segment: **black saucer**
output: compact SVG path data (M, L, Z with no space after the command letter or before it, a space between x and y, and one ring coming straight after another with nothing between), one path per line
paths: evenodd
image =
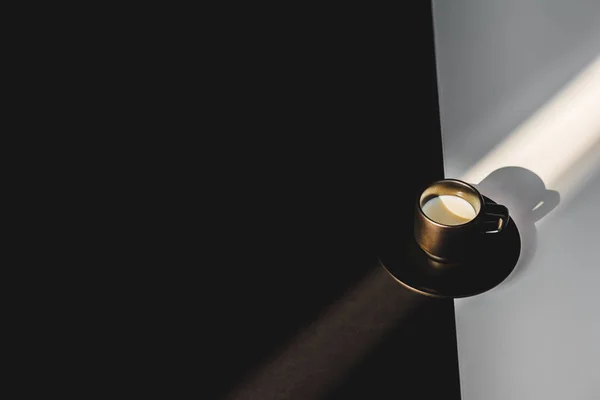
M414 240L389 240L382 250L379 261L388 272L400 283L409 289L424 295L441 298L457 298L473 296L487 291L495 287L507 278L516 266L520 254L521 244L519 231L511 218L508 224L502 232L497 234L486 234L484 243L472 252L467 260L454 264L444 264L436 262L430 259ZM494 203L491 199L484 196L486 201Z

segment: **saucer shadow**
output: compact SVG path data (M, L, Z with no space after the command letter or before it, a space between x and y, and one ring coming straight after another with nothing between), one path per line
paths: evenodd
M560 201L560 194L556 191L547 189L541 178L530 170L520 167L503 167L492 172L478 184L473 185L483 194L508 208L510 216L518 227L521 238L521 253L517 265L505 282L510 282L521 275L526 269L535 254L537 242L537 232L535 223L543 218L550 212L557 207Z

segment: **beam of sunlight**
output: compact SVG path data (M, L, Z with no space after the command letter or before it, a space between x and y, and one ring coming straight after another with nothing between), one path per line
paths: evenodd
M319 398L338 383L356 365L402 320L410 315L426 298L400 288L382 267L378 266L355 287L338 300L321 316L298 336L272 360L257 371L255 375L231 392L227 399L266 398L306 399Z
M487 155L466 172L460 179L477 184L493 171L506 166L523 167L536 173L543 181L547 188L557 190L564 196L569 197L569 192L577 188L579 182L586 179L586 173L598 163L599 149L597 145L600 140L600 57L597 57L591 64L560 92Z

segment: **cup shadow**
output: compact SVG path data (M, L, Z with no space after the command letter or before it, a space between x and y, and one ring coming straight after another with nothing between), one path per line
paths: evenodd
M508 283L521 276L534 256L537 244L537 231L535 223L543 218L550 212L557 207L560 202L560 196L559 192L547 189L541 178L530 170L520 167L503 167L492 172L478 184L474 185L480 192L497 202L506 206L519 231L521 239L521 253L517 264L514 270L504 282Z

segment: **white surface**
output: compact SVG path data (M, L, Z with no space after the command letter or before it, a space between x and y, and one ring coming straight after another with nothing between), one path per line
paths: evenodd
M522 236L522 253L515 272L502 284L488 293L455 302L462 400L564 399L583 400L600 399L600 246L600 44L600 0L478 0L433 0L440 105L446 176L478 184L483 193L508 206Z

